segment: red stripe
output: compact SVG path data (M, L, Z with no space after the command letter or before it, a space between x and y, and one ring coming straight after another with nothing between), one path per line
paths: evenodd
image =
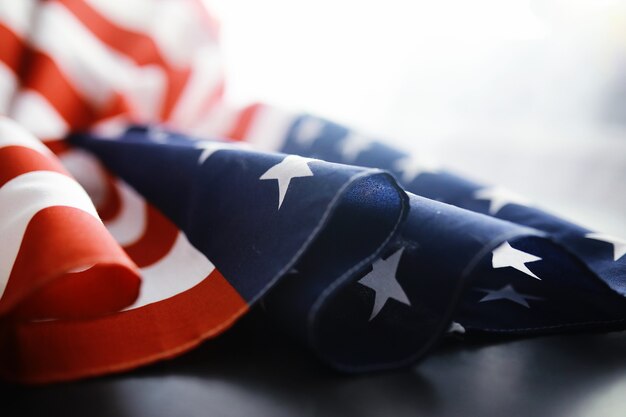
M42 142L56 155L59 156L71 149L70 144L65 140L53 139L47 140L42 138Z
M115 179L112 174L107 171L105 175L106 187L106 192L104 202L97 207L96 208L101 219L105 222L109 221L116 217L121 212L121 198L116 183Z
M234 140L240 141L245 139L248 131L258 111L261 107L261 103L255 103L244 108L240 113L235 124L234 128L227 134L227 138Z
M174 224L157 209L145 200L145 207L146 225L144 233L139 240L123 248L133 261L140 267L145 267L153 264L157 262L167 255L175 243L179 230ZM122 202L118 187L114 178L111 174L107 172L106 177L107 189L104 203L97 207L98 213L103 221L109 222L119 215L122 209Z
M179 231L175 224L173 223L151 204L145 201L146 228L140 239L134 243L124 247L124 249L130 258L141 268L151 265L160 260L167 255L174 245L178 236ZM100 218L105 222L109 222L119 215L122 210L122 201L118 187L113 175L107 172L106 177L107 189L104 203L97 207Z
M155 263L167 255L173 246L177 238L179 231L176 226L153 206L146 202L146 229L140 240L123 248L126 252L139 267L145 267Z
M191 349L207 338L216 337L248 310L248 305L243 299L218 271L214 270L208 277L195 287L168 299L133 310L92 320L20 323L7 321L0 323L0 346L0 372L5 378L28 383L41 383L74 379L127 370L163 359L173 357Z
M33 51L26 66L27 73L24 77L24 87L34 90L41 94L58 112L73 130L83 129L89 126L97 117L98 110L87 99L83 97L67 79L55 61L44 53L37 51Z
M106 230L100 221L89 214L77 208L64 206L53 206L41 210L34 215L27 227L6 288L0 302L0 315L12 310L12 315L30 318L74 317L83 318L116 311L132 303L138 295L140 280L133 264ZM97 265L93 269L80 273L65 274L69 269Z
M22 146L17 145L0 148L0 187L2 187L5 183L18 176L33 171L51 171L60 173L69 176L69 174L58 160L42 154L36 150Z
M12 30L0 23L0 61L4 62L8 67L12 69L15 74L19 74L20 64L25 49L23 44L17 35Z
M178 236L179 230L176 226L153 206L146 201L145 204L146 227L144 232L140 239L134 243L123 248L133 261L140 267L145 267L157 262L167 255L173 246ZM122 207L122 203L120 194L114 178L109 172L106 176L107 189L104 203L97 207L98 213L102 220L106 222L111 221L120 214Z
M161 114L161 120L167 120L169 119L174 108L190 78L191 73L189 69L181 70L177 70L167 67L169 68L165 68L165 73L168 80L168 88L165 97Z
M57 0L62 4L70 11L98 38L109 46L127 56L140 65L154 64L167 67L167 63L161 54L158 47L152 38L146 35L120 27L107 19L83 0Z

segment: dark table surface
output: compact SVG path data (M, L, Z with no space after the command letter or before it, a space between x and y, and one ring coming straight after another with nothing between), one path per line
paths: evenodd
M230 332L178 358L127 373L77 382L37 387L0 386L4 410L15 410L15 416L267 416L395 416L541 416L626 417L626 332L602 334L576 334L520 339L447 340L418 365L401 371L355 376L340 375L323 365L305 349L274 330L261 314L257 313L237 324Z

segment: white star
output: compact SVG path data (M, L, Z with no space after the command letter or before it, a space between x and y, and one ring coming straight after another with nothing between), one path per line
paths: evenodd
M322 120L312 117L307 117L301 121L296 132L294 138L297 143L304 146L310 147L315 140L319 137L325 125L325 124Z
M508 242L505 242L491 252L493 253L492 264L493 268L512 267L522 272L539 280L542 280L526 267L526 263L538 261L542 259L542 258L536 256L511 247Z
M339 142L340 152L346 162L350 162L355 161L360 154L371 147L371 142L362 136L354 133L349 133Z
M227 142L211 141L199 141L195 144L195 148L203 150L199 156L198 160L198 164L201 165L215 152L219 150L226 149L239 150L244 149L251 149L248 143L238 143L236 144Z
M408 155L397 160L393 164L393 169L401 173L403 182L407 184L413 181L418 176L423 173L436 173L439 169L439 165L430 158L424 156L420 157L413 155Z
M605 242L613 245L613 258L615 262L626 254L626 240L608 235L600 233L587 233L584 237L591 239Z
M497 290L481 289L476 290L484 292L487 294L478 301L482 302L498 300L508 300L523 306L527 308L531 308L526 300L543 300L543 298L517 292L513 287L513 286L509 284Z
M453 321L450 325L447 331L447 333L454 333L463 334L466 332L464 326L463 327L460 323Z
M498 212L505 206L509 204L515 204L524 205L528 204L528 200L515 193L501 187L492 187L488 188L484 188L477 191L473 195L476 200L490 200L489 211L490 215L494 215Z
M169 133L157 126L151 126L147 128L147 133L150 139L156 142L161 143L166 143L169 137Z
M398 282L396 276L398 265L405 248L401 248L386 259L380 259L373 263L371 271L357 282L375 291L375 299L371 315L369 321L375 318L383 308L388 299L392 298L400 302L410 306L411 304L406 294Z
M309 177L314 175L307 163L314 161L314 160L294 155L289 155L283 159L283 161L273 166L264 173L259 179L262 180L278 180L279 193L278 208L279 210L281 206L291 181L293 178L304 177Z

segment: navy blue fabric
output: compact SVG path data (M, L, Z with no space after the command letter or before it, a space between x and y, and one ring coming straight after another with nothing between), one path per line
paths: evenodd
M341 369L349 371L382 369L395 367L412 362L427 350L447 328L453 315L458 299L467 285L473 283L475 266L503 241L524 236L543 236L541 232L457 208L452 206L409 194L409 213L399 232L385 247L381 254L384 259L399 250L404 251L395 276L411 302L410 306L390 299L373 321L368 321L374 300L374 292L356 281L372 270L371 263L364 265L357 271L339 279L333 279L341 270L333 269L337 259L343 258L343 253L329 248L328 242L339 240L333 223L296 266L297 273L285 278L266 298L266 308L273 318L287 325L328 361ZM345 245L354 244L349 236L344 236ZM334 284L332 291L326 290Z
M96 154L109 168L136 189L186 233L191 243L210 259L239 293L251 304L261 298L269 316L338 369L356 371L390 368L407 364L424 354L454 322L454 330L469 333L540 333L585 328L619 329L626 328L625 257L615 262L611 245L584 236L590 231L533 208L517 204L507 204L493 216L488 214L489 202L474 195L485 187L447 172L425 171L404 184L397 162L410 155L377 142L370 143L351 161L344 160L339 143L351 133L341 126L324 121L317 137L303 145L297 131L306 118L299 118L285 139L283 151L326 160L307 160L312 175L292 178L283 202L278 208L278 180L260 178L287 158L285 154L248 151L234 144L200 140L175 133L153 134L152 130L136 126L116 139L77 134L71 140ZM495 255L503 249L520 254L525 261L512 261ZM390 172L333 162L342 162L384 169ZM218 147L206 158L205 151Z

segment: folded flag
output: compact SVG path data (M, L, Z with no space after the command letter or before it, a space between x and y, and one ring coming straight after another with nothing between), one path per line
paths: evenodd
M225 330L257 303L266 310L268 318L302 341L333 367L347 371L386 369L411 363L428 351L444 333L532 334L579 329L626 329L626 241L588 230L529 206L525 200L497 188L481 186L399 150L317 117L289 114L262 104L235 109L222 100L223 80L217 45L216 23L197 0L150 0L124 3L101 0L0 1L0 112L9 116L0 118L0 230L4 239L0 255L0 375L6 379L35 383L73 379L125 370L180 354Z

